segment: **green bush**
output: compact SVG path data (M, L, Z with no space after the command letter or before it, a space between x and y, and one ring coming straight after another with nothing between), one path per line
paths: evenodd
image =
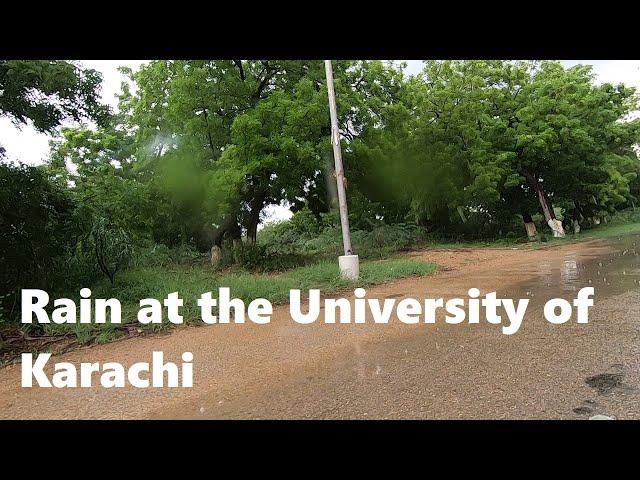
M251 244L249 245L242 245L234 249L233 255L237 263L244 268L251 270L261 270L268 261L269 254L267 253L266 245Z
M326 227L315 237L309 239L302 243L301 250L306 253L332 255L339 254L342 250L342 235L339 227ZM358 235L362 235L357 231L352 231L352 242L356 243Z
M174 262L171 253L171 249L165 245L155 243L150 246L136 246L131 263L133 267L142 267L146 266L151 267L163 267L168 266Z
M303 256L290 253L286 254L278 254L270 252L266 245L256 244L243 244L233 249L233 257L236 264L247 270L253 271L270 272L282 271L306 264L308 259Z
M610 225L619 225L633 223L640 223L640 208L630 208L616 212L609 222Z
M112 284L115 282L115 277L116 273L127 266L133 253L133 242L130 234L125 230L104 217L97 217L94 222L88 241L89 247L95 254L95 259L101 272L107 277Z
M310 256L319 259L343 254L342 234L339 219L335 213L321 214L319 219L306 209L294 214L291 220L266 226L258 235L258 243L261 247L262 265L278 269L287 268L295 262L305 262ZM352 249L362 258L381 258L389 253L406 249L424 243L427 237L426 229L412 224L397 224L389 225L379 222L368 230L351 228Z
M265 253L269 255L287 255L298 254L306 250L304 247L305 242L316 237L323 229L322 219L317 218L309 209L304 209L295 213L290 220L282 222L266 225L258 235L258 244L265 246Z
M1 301L6 315L10 313L15 317L20 309L16 297L21 288L38 288L54 290L66 281L66 272L58 268L69 249L73 248L78 232L75 214L75 205L68 192L50 180L41 168L19 165L0 164L0 289Z
M293 231L300 235L307 237L311 237L317 235L322 228L322 221L317 217L308 209L305 208L295 213L289 221L288 229Z
M160 243L154 243L150 245L135 246L131 261L131 265L135 267L166 267L174 264L185 265L197 264L208 258L208 254L198 252L194 246L187 244L183 244L172 248Z

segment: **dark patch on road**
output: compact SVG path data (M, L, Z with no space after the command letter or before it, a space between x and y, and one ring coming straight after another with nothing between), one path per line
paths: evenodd
M624 375L620 373L603 373L587 378L584 382L589 386L597 390L599 394L605 394L609 393L613 390L622 386L622 382Z
M593 413L593 411L590 407L580 406L582 407L577 407L573 409L573 412L577 414L584 415Z

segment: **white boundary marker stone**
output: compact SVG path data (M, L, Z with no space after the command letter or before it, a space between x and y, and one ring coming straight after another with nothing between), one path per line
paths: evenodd
M589 420L615 420L615 417L611 417L606 415L600 414L599 414L589 417Z
M359 277L359 259L358 255L346 255L342 256L339 256L339 265L340 273L342 278L348 280L357 280Z

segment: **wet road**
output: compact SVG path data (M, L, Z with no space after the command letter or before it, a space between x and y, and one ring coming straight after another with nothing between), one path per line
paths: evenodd
M476 325L447 325L439 318L435 325L405 325L396 320L387 325L298 325L289 320L287 307L276 308L271 325L234 325L179 329L167 336L129 340L69 353L56 361L117 361L126 364L147 358L152 350L164 350L166 359L177 358L184 351L194 352L195 387L191 389L104 390L100 388L67 390L20 389L18 365L0 371L0 418L443 418L586 418L599 413L623 419L640 417L640 236L627 237L535 250L488 249L433 250L412 254L443 266L440 272L430 277L403 280L367 290L367 297L388 298L465 297L468 289L476 286L484 293L496 290L498 297L531 298L522 327L515 335L503 336L500 327L482 321ZM549 298L562 297L571 300L583 286L595 287L595 301L586 324L552 325L543 319L542 307Z
M598 414L624 418L640 418L640 236L609 240L610 251L579 249L541 258L530 279L498 289L499 297L531 299L527 314L520 332L508 338L487 325L446 325L421 327L389 340L355 343L349 352L288 383L275 386L267 392L235 402L229 409L209 404L204 410L225 417L279 418L584 418ZM595 298L588 325L571 324L553 325L543 320L543 305L550 298L561 297L571 301L583 286L594 286ZM465 284L478 286L494 284L500 269L489 272L480 270L471 274ZM450 296L460 293L452 281L446 289ZM513 275L513 271L502 271L506 280ZM532 267L525 263L523 270Z

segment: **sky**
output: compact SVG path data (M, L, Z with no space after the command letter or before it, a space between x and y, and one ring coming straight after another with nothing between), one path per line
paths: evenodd
M0 144L5 148L8 159L14 161L19 160L24 163L32 165L42 164L48 153L48 143L52 136L38 132L30 125L23 126L18 128L7 117L0 117ZM103 79L101 93L102 101L109 104L115 109L117 105L117 99L116 95L120 90L120 86L125 77L117 70L119 66L127 66L135 70L146 61L140 60L86 60L78 63L87 68L92 68L102 73Z
M29 124L18 129L7 117L0 117L0 144L5 148L7 158L12 161L20 160L24 163L35 165L43 163L48 153L48 143L52 136L38 132ZM597 77L598 82L622 83L636 87L640 92L640 60L562 60L563 64L568 67L580 64L592 64ZM135 69L147 61L141 60L85 60L80 62L83 66L94 69L102 73L103 79L101 94L103 102L108 103L114 110L117 106L117 94L120 90L121 83L124 79L123 75L116 69L120 66L126 66ZM287 209L275 208L265 212L268 218L279 219L288 217L290 214ZM421 60L406 60L408 74L415 74L421 70L422 64Z

